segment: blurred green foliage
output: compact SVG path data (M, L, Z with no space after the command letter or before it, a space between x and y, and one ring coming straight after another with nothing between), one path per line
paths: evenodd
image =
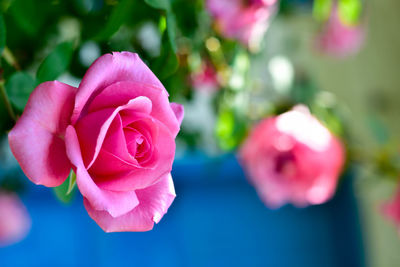
M35 80L31 76L31 75L25 72L18 71L12 74L7 81L5 85L8 96L10 101L13 105L19 112L23 111L29 97L33 90L35 86Z
M36 76L38 84L47 81L51 81L56 79L68 69L71 59L73 52L73 44L70 42L65 42L60 44L46 57L38 68Z

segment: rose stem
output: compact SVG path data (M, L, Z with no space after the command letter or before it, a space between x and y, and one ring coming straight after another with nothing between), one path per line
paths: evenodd
M0 80L0 92L3 99L4 99L5 105L10 116L15 122L16 120L16 116L14 112L8 97L5 89L4 82L3 80Z

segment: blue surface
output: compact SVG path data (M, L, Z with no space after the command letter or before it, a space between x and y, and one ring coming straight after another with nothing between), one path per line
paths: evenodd
M142 233L116 233L106 234L89 218L78 195L70 205L63 205L56 200L49 189L31 185L23 198L32 217L33 224L30 234L20 243L0 249L0 266L169 266L333 266L364 266L364 257L357 208L353 195L352 182L351 177L346 177L334 200L323 205L300 209L288 206L273 211L266 208L258 198L254 190L247 182L240 167L233 156L229 155L216 160L210 160L203 156L190 157L176 162L173 173L177 193L177 197L169 211L153 231Z

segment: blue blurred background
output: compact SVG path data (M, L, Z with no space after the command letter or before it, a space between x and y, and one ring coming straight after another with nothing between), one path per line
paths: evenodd
M276 210L270 210L261 203L253 187L248 184L241 169L233 155L227 155L212 159L200 154L193 154L176 161L173 172L177 195L176 199L162 221L154 227L153 231L141 233L105 233L89 217L82 204L81 196L76 195L75 199L69 204L65 205L56 200L51 190L30 184L22 197L33 220L31 231L24 240L16 244L0 249L0 266L170 266L349 266L358 267L365 266L363 244L357 206L354 198L351 173L347 174L335 198L326 204L300 209L289 206Z

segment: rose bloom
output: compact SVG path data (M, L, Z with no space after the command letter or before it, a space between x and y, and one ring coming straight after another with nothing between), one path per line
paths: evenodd
M364 40L364 31L361 25L347 25L340 20L338 10L336 7L334 7L330 17L319 36L317 36L316 43L317 49L324 53L339 57L345 57L358 52L362 45Z
M400 233L400 186L399 184L395 194L391 200L383 205L382 213L383 211L383 213L386 217L394 222L398 229L399 235Z
M268 27L270 18L275 9L276 0L207 0L206 5L209 12L214 17L217 30L221 32L221 34L228 38L237 39L251 50L258 50L261 41Z
M240 160L248 174L249 180L255 187L262 201L270 208L277 208L287 203L291 203L299 207L323 203L330 199L334 194L344 161L344 150L340 141L336 138L314 117L306 111L296 109L275 117L269 118L262 121L254 128L239 151Z
M0 247L10 245L14 243L18 242L24 238L30 230L31 222L29 215L25 207L16 194L3 191L0 191Z
M28 178L35 183L51 187L58 186L67 178L72 167L76 174L77 185L84 198L84 205L90 216L107 232L122 231L144 231L152 229L154 222L158 223L171 204L175 196L173 182L170 174L175 152L175 137L179 131L183 113L183 106L169 102L167 92L161 83L136 54L128 52L105 54L93 63L77 88L55 81L42 83L34 91L30 97L24 112L9 135L9 143L12 151Z

